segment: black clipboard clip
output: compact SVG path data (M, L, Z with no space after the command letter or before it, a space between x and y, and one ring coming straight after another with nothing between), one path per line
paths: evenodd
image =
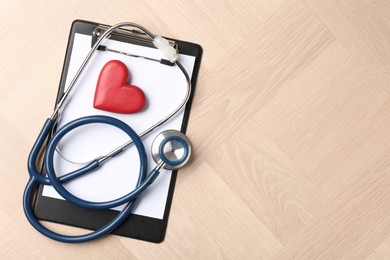
M152 40L144 33L138 30L134 29L130 30L126 29L118 29L111 33L107 38L114 40L130 43L138 45L152 48L156 48L154 45ZM166 59L156 59L149 57L139 55L109 48L104 45L100 45L97 50L102 51L107 51L125 55L131 57L137 58L141 58L152 61L155 61L165 65L173 66L175 64L170 61ZM93 31L92 33L91 46L93 46L99 38L109 27L105 25L98 25ZM170 46L174 47L179 52L178 44L172 40L168 40Z

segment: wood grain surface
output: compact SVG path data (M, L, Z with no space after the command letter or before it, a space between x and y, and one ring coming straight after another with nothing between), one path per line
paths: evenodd
M92 1L51 1L1 0L0 5L1 40L0 77L0 173L2 178L0 182L0 259L371 259L390 259L390 2L385 0L301 0L189 1L185 0L145 1L96 0ZM70 25L75 18L110 24L125 21L138 22L156 33L197 43L203 46L204 54L187 133L194 146L194 156L190 164L179 172L165 242L156 244L111 235L90 243L72 245L55 242L45 238L30 226L23 213L21 200L24 187L28 179L26 162L29 151L45 119L52 111L60 77ZM49 227L70 234L85 231L46 222Z

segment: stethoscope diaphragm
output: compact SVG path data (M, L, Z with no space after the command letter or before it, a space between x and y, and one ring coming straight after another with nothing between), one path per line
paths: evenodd
M167 130L162 132L154 139L151 150L152 156L154 161L158 164L162 163L164 164L163 168L170 170L175 170L180 168L185 165L188 161L191 155L191 145L189 139L182 132L175 130Z

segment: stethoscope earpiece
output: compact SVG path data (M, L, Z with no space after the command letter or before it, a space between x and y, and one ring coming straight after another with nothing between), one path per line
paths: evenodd
M185 165L188 161L191 155L191 145L189 140L186 135L179 131L175 130L166 130L161 133L154 139L151 150L152 156L154 160L157 164L163 163L163 168L170 170L176 170L180 168Z

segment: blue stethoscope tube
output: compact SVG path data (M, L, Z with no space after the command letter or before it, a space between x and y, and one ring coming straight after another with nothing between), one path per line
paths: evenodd
M119 120L111 117L103 116L87 116L70 122L60 129L50 140L46 150L45 161L45 168L48 177L41 175L36 167L36 161L42 147L54 124L54 120L48 119L44 125L30 153L28 160L28 169L30 176L23 197L23 203L24 211L29 221L39 232L48 237L58 241L70 243L76 243L89 241L105 235L117 228L130 214L134 206L134 202L137 197L155 180L159 173L157 167L148 175L146 175L147 167L147 159L144 146L140 138L131 127ZM74 196L65 189L62 184L76 178L95 170L100 167L98 160L93 161L87 165L75 171L58 178L57 177L54 169L53 160L55 149L59 141L69 132L80 126L93 123L100 123L112 125L124 131L133 141L138 151L140 162L140 166L139 175L136 187L133 191L122 197L111 201L103 202L92 202L83 200ZM30 200L33 191L39 184L52 185L57 191L63 197L68 201L78 206L93 209L109 209L127 203L126 207L112 220L104 226L97 230L88 234L76 236L69 236L60 234L52 231L43 226L36 218L31 207Z
M184 151L184 155L175 162L163 155L157 165L150 174L146 175L147 167L147 159L141 138L147 135L173 117L184 108L188 101L191 93L191 81L189 76L183 66L179 61L177 52L170 46L168 41L161 37L153 34L143 27L137 24L124 22L113 26L107 29L98 39L86 57L67 89L62 96L55 109L51 117L47 119L36 141L33 146L28 158L28 169L30 177L23 196L23 208L28 220L39 232L48 237L61 242L76 243L89 241L105 235L117 228L129 215L134 207L134 202L139 195L155 180L162 168L171 164L171 169L175 169L182 165L188 160L190 152L190 147L186 142L182 136L176 137L170 137L172 141L176 141L182 144ZM119 120L111 117L103 116L89 116L77 119L70 122L60 129L49 139L50 135L56 123L60 109L64 104L67 97L72 89L94 53L98 48L103 39L105 39L115 30L125 26L132 26L141 30L153 40L153 44L159 49L164 52L171 62L176 64L186 78L187 84L187 92L185 97L178 107L168 115L140 134L136 134L131 127ZM113 219L104 226L95 231L88 234L77 236L69 236L60 234L50 230L40 224L31 207L31 199L34 191L40 184L45 185L52 185L63 198L76 205L91 209L109 209L120 205L127 204L123 210ZM131 144L135 145L138 151L140 162L140 166L139 175L135 189L131 192L124 196L114 200L103 202L93 202L80 199L68 192L63 186L63 184L76 178L80 177L97 169L106 161L130 146ZM108 124L119 128L127 134L132 140L99 159L95 159L86 166L57 178L53 163L53 159L55 151L57 145L64 136L71 131L80 126L94 123L99 123ZM45 143L47 138L49 138L48 145L46 149L44 164L47 175L47 177L41 175L36 166L37 159Z

